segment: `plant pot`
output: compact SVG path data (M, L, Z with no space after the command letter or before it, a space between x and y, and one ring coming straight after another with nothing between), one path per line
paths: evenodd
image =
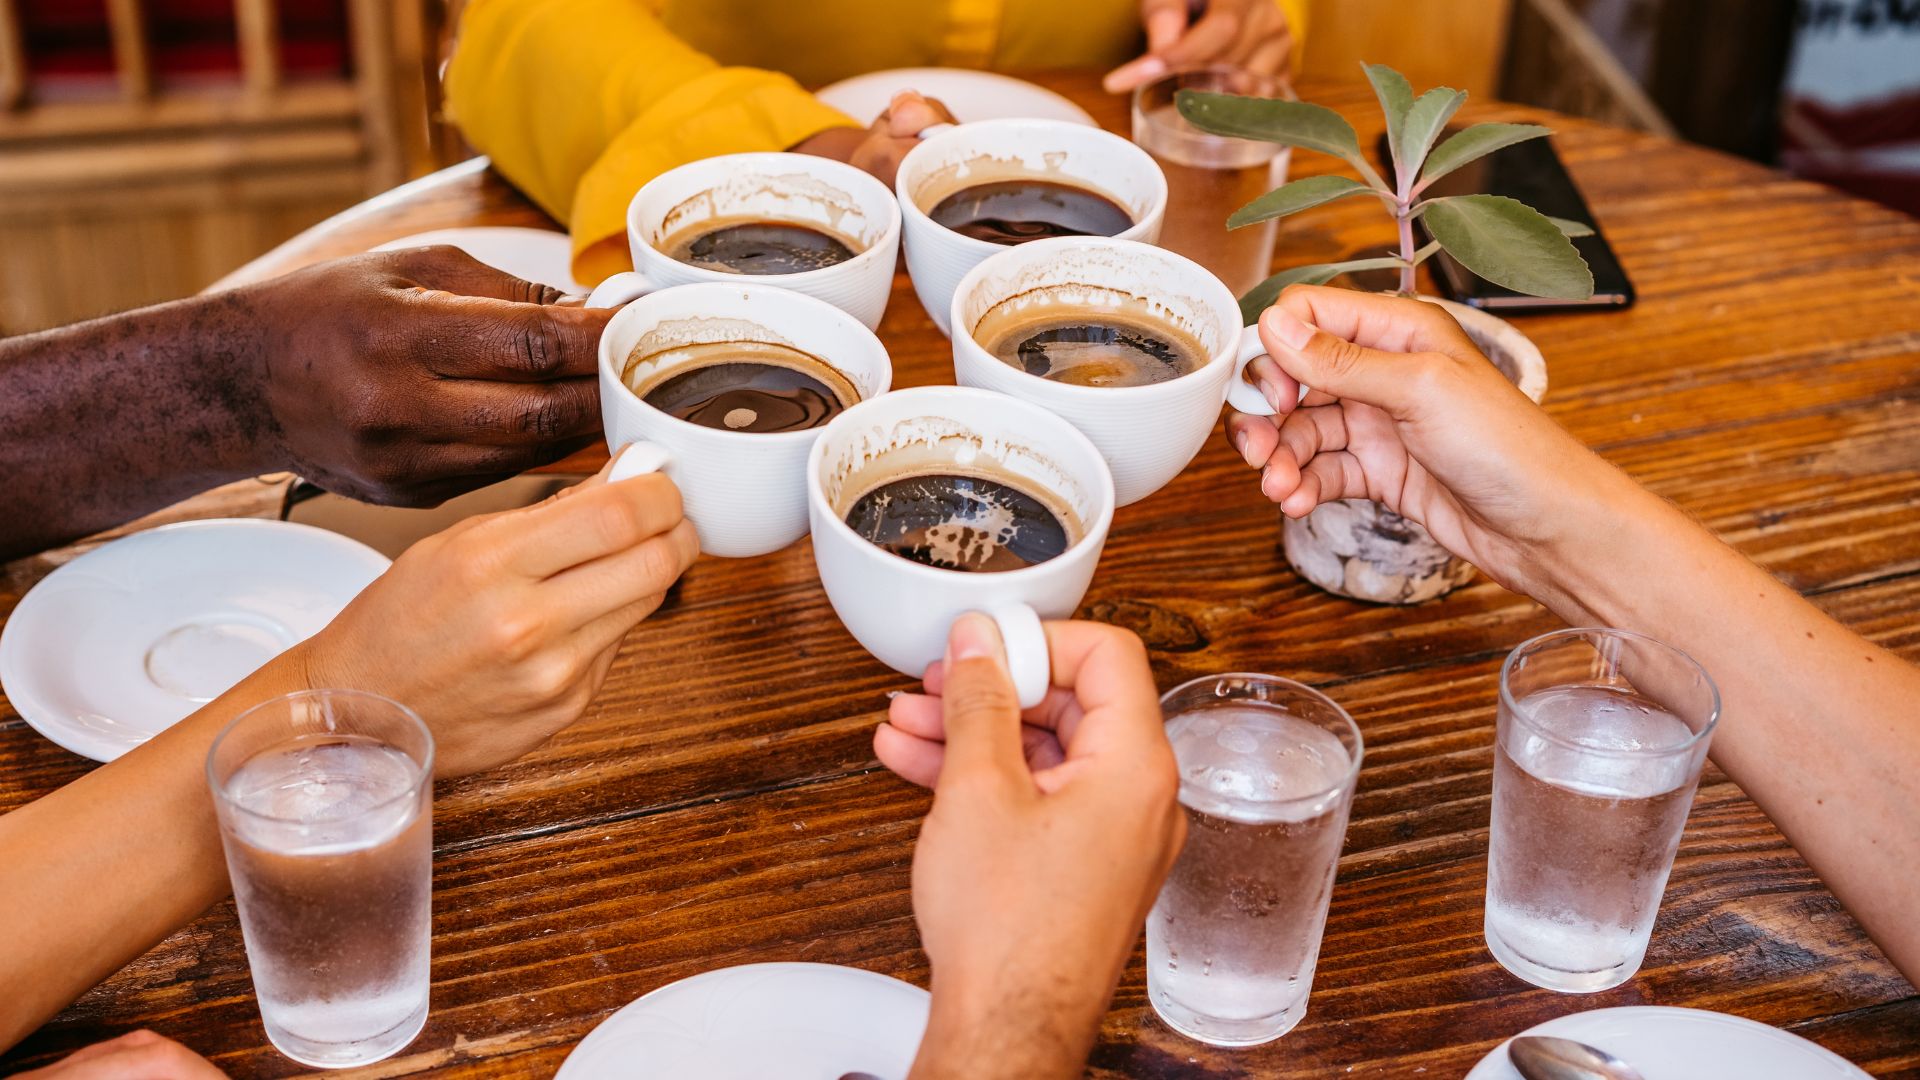
M1283 547L1288 561L1303 577L1329 592L1356 599L1387 604L1413 604L1437 598L1472 580L1476 568L1442 548L1421 526L1370 500L1352 499L1323 504L1302 519L1283 518ZM1547 388L1547 368L1539 349L1513 325L1484 311L1443 299L1421 297L1448 310L1487 357L1534 402L1540 401Z

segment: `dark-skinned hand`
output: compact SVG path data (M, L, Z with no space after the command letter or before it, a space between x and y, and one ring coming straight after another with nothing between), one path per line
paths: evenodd
M456 248L441 246L371 254L325 263L255 287L264 427L272 458L328 490L381 504L426 505L558 459L592 442L600 430L596 367L597 340L611 313L562 303L558 291L493 270Z

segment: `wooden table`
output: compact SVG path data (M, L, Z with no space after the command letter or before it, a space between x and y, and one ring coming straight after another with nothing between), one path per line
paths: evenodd
M1415 609L1376 608L1331 597L1302 582L1281 557L1276 513L1220 438L1172 486L1119 514L1083 613L1133 627L1149 640L1161 686L1219 670L1266 670L1311 681L1348 706L1364 729L1368 750L1307 1019L1281 1042L1250 1051L1217 1051L1173 1035L1147 1008L1138 957L1122 979L1090 1068L1099 1077L1459 1076L1503 1037L1552 1016L1601 1006L1651 1003L1719 1009L1790 1029L1829 1046L1878 1076L1920 1076L1920 1000L1756 807L1716 771L1703 780L1644 969L1626 986L1584 998L1531 989L1496 966L1480 938L1495 688L1504 653L1557 622L1536 605L1484 581ZM441 786L437 808L433 1014L410 1050L365 1074L546 1075L609 1012L669 981L719 966L778 959L842 962L926 983L909 904L909 857L927 797L876 767L868 743L888 691L908 684L865 655L830 613L804 542L765 559L699 562L667 606L631 635L601 696L582 721L512 767ZM1695 148L1553 116L1560 146L1641 293L1631 312L1525 318L1553 373L1546 407L1577 435L1854 628L1907 656L1920 655L1920 224L1814 185ZM0 1062L25 1065L138 1026L153 1026L245 1077L298 1071L264 1042L232 906L224 903L95 990ZM482 164L467 164L404 187L316 228L241 272L258 278L420 230L459 224L548 222ZM1391 228L1370 205L1349 200L1285 224L1282 261L1319 261L1390 243ZM88 768L0 708L0 808L14 808ZM901 276L882 332L904 386L950 381L949 351ZM1370 146L1379 129L1364 88L1307 86L1306 96L1344 110ZM1120 130L1125 110L1085 76L1047 79ZM0 583L0 614L60 555L16 564ZM1537 119L1529 109L1471 106L1468 119ZM1298 173L1327 170L1328 158L1299 154Z

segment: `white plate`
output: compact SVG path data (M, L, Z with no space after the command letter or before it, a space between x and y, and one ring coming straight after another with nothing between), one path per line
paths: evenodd
M1869 1080L1868 1075L1832 1052L1792 1034L1747 1019L1709 1011L1671 1007L1615 1007L1573 1014L1542 1023L1521 1034L1566 1037L1604 1050L1638 1068L1646 1080ZM1467 1074L1467 1080L1522 1080L1509 1062L1504 1043Z
M295 643L315 633L390 564L388 559L356 541L313 527L271 520L216 519L163 526L110 542L63 565L28 592L0 630L0 682L13 708L39 732L71 752L109 762L169 727Z
M379 245L374 252L444 244L459 248L486 265L523 279L547 285L569 294L585 294L590 290L573 279L571 272L571 243L568 234L546 229L492 226L441 229L405 237Z
M855 968L809 963L762 963L705 972L652 991L608 1017L571 1052L554 1080L811 1080L837 1080L848 1072L866 1072L886 1080L905 1080L928 1020L928 992L896 979Z
M1090 114L1066 97L1026 81L994 73L963 69L929 67L885 70L856 76L833 84L816 92L816 98L862 122L869 122L886 109L897 92L910 89L943 102L960 122L1007 118L1042 118L1098 126Z

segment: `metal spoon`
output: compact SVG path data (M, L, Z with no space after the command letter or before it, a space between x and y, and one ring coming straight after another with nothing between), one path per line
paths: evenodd
M1517 1036L1508 1043L1508 1054L1511 1064L1527 1080L1644 1080L1641 1073L1616 1057L1592 1046L1563 1038L1540 1036Z

